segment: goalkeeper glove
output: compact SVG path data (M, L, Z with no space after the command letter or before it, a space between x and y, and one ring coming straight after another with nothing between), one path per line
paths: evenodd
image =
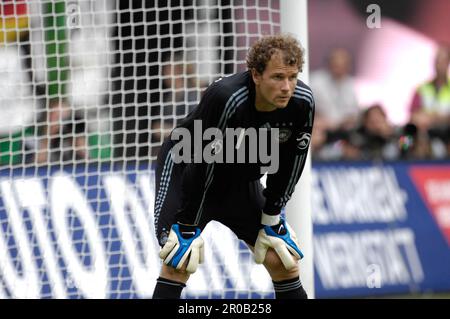
M188 258L186 270L189 273L194 273L197 269L198 265L202 263L204 258L203 240L200 236L201 231L198 227L175 224L172 226L166 243L161 250L159 255L164 263L177 269L181 269Z
M263 228L259 231L255 246L255 262L259 264L263 264L268 248L273 248L280 258L285 268L289 270L296 266L297 261L304 257L298 246L296 234L286 222L285 220L281 218L278 224L270 226L271 225L263 225Z

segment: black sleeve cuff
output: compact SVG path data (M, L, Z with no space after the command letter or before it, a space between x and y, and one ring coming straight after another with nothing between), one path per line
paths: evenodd
M269 203L266 200L266 203L263 209L263 212L268 215L279 215L281 212L281 207L279 207Z

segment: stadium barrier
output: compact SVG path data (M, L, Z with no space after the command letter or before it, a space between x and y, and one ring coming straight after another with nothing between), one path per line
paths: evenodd
M151 296L159 270L158 246L153 229L154 177L153 169L145 165L116 169L107 165L97 166L74 166L0 170L0 279L0 295L16 298L147 298ZM450 291L450 163L394 163L390 164L350 163L315 164L312 171L312 199L314 231L315 298L353 297L426 292ZM254 264L250 252L225 227L217 223L210 223L205 230L206 256L205 263L190 281L184 296L190 298L272 298L271 282L262 266Z

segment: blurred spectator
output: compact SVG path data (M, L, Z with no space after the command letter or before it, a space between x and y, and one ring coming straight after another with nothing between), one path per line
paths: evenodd
M341 155L341 159L348 160L395 160L399 159L410 160L425 160L441 158L445 155L445 149L443 146L439 148L440 151L433 147L428 134L421 134L416 126L412 123L408 123L402 127L397 127L390 123L383 108L379 104L375 104L367 109L363 112L360 126L355 130L333 132L336 136L340 137Z
M86 130L88 137L89 152L91 159L101 160L110 160L112 155L112 145L110 113L110 109L107 104L108 84L107 80L109 67L111 63L108 53L110 49L107 36L108 32L100 27L88 26L70 31L70 39L69 52L71 71L67 87L68 91L68 102L72 106L74 111L85 119L87 125Z
M328 130L327 127L326 122L323 117L317 117L314 121L312 136L311 147L312 156L313 160L320 161L325 161L340 160L342 157L342 148L339 142L339 138L333 139L333 131Z
M399 147L401 154L401 159L412 160L416 160L431 159L433 156L431 145L427 134L421 134L415 125L411 123L407 123L404 127L398 140Z
M108 103L109 87L108 76L112 70L113 61L112 31L113 33L114 16L113 12L115 5L112 1L101 1L90 0L78 2L79 16L75 16L76 28L68 28L69 43L68 50L70 62L70 79L67 84L68 102L76 112L83 116L86 122L86 130L88 137L89 153L91 160L111 160L113 151L112 138L111 108Z
M198 103L200 99L200 83L196 73L196 68L195 64L187 62L184 58L183 53L173 53L172 59L170 55L164 60L161 68L163 89L162 96L162 103L160 107L152 111L152 142L156 144L161 144L163 140L179 122L187 116L194 108ZM157 155L158 147L153 146L152 153Z
M33 99L30 69L29 48L25 41L28 40L28 21L27 6L25 2L19 0L14 2L6 2L0 4L0 165L9 165L20 164L24 162L26 154L25 136L32 133L32 126L35 115L35 99Z
M16 45L10 45L4 46L0 43L0 164L4 164L9 165L21 163L24 159L23 157L24 153L23 136L27 133L27 129L33 124L35 113L35 102L32 96L32 87L24 63L23 51Z
M383 108L378 103L366 109L362 114L360 120L360 124L354 129L344 129L326 130L319 119L319 125L312 134L320 133L316 137L316 142L312 142L312 150L316 151L315 158L321 160L394 160L400 158L400 151L398 143L398 138L403 132L390 123Z
M65 96L64 102L58 103L55 98L49 105L47 110L44 106L36 133L40 139L34 143L35 150L42 150L35 155L35 160L40 163L48 163L60 161L81 160L89 159L94 161L111 159L112 151L110 109L108 102L110 91L108 79L112 62L111 36L114 14L113 9L115 4L109 1L86 0L76 3L77 11L68 10L69 3L65 4L67 16L64 24L65 28L53 19L61 14L51 2L40 3L34 2L29 3L31 18L30 42L33 53L33 66L35 82L40 83L45 97ZM64 63L49 68L49 56L53 61L55 56L59 56ZM58 37L50 36L55 31L50 26L59 29L61 33ZM63 46L57 44L62 36L67 44ZM59 48L58 52L48 52L49 47ZM73 145L77 150L68 150L69 145ZM50 73L57 74L51 78ZM42 23L47 26L42 28Z
M349 142L354 139L353 145L359 148L361 159L368 160L393 160L398 158L400 154L397 141L398 132L392 123L390 123L384 110L381 105L375 104L364 111L362 115L362 122L360 126L356 131L355 135L350 134Z
M430 81L419 86L414 95L410 108L410 122L416 126L418 139L430 144L431 150L433 157L441 158L448 155L446 148L448 129L450 124L450 80L448 76L448 71L450 63L450 48L442 46L438 48L435 58L435 77Z
M43 121L44 124L39 132L41 136L38 146L35 159L37 163L42 164L56 163L65 164L71 164L78 161L84 161L89 158L87 150L86 131L86 124L83 118L78 114L72 111L69 105L64 101L57 99L50 101L48 114Z
M330 52L327 62L327 68L312 72L311 77L310 84L315 97L316 107L316 118L324 118L327 129L331 130L340 129L348 129L355 126L360 112L357 101L353 79L350 74L352 59L350 54L346 49L340 48L335 48Z
M415 93L410 107L411 115L411 121L417 126L419 130L427 130L434 126L443 124L448 125L450 116L450 81L448 77L448 70L450 63L450 52L448 48L444 47L440 47L436 53L435 62L435 75L434 79L419 86Z

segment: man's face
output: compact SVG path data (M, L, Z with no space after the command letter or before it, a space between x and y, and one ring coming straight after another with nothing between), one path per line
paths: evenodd
M450 62L450 59L449 55L447 51L443 49L439 49L436 55L435 62L435 67L437 75L443 77L447 77L448 70Z
M343 49L335 49L331 54L330 58L329 59L329 69L334 78L339 79L349 75L351 66L351 57L349 53L345 50Z
M256 70L252 70L252 76L255 83L256 92L255 101L257 110L262 111L273 111L273 110L285 108L293 94L296 86L298 73L298 66L293 66L285 65L281 54L278 53L273 55L271 59L268 63L263 73L259 74Z

